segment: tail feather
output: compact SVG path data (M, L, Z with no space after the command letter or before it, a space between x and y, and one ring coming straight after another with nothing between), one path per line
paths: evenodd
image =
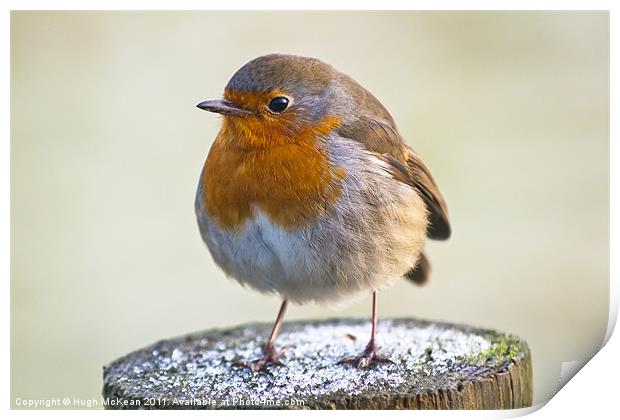
M418 261L415 267L412 268L403 276L414 283L419 286L426 284L430 276L431 270L431 266L429 261L425 254L421 253Z

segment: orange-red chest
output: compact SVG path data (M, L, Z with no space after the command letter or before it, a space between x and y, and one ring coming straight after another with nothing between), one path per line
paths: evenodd
M234 230L256 215L257 210L267 215L274 225L290 230L311 224L337 201L341 192L341 182L344 177L344 170L330 165L326 152L317 145L316 134L322 134L315 131L297 137L294 142L286 142L274 146L256 145L249 145L230 132L230 127L223 127L209 152L200 180L202 190L198 198L202 202L200 206L219 227L226 230Z

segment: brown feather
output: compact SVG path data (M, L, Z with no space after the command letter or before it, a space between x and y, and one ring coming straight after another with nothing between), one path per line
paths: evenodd
M428 237L437 240L444 240L450 238L451 230L446 204L429 170L419 157L404 141L392 123L385 121L368 117L360 117L356 122L338 127L338 133L342 136L362 143L367 150L383 156L379 157L392 167L390 172L395 179L408 184L415 188L423 198L429 212L429 220Z
M431 268L430 262L424 253L421 253L420 257L416 266L408 271L404 276L404 277L418 285L422 286L426 284L430 276Z
M440 192L429 170L420 158L402 138L396 129L394 122L380 102L371 96L366 96L364 100L374 102L377 116L373 117L363 116L353 123L339 127L337 132L342 136L357 141L363 144L365 148L387 164L388 170L394 179L412 186L417 190L424 201L429 213L429 226L426 233L430 239L443 240L450 238L451 230L446 202ZM421 253L418 263L403 276L418 285L424 285L430 277L431 265L425 254Z
M429 219L430 225L428 229L428 234L429 238L439 240L445 240L449 238L451 234L451 228L448 213L447 206L430 172L426 166L410 147L407 159L407 164L412 173L413 184L422 195L429 212Z

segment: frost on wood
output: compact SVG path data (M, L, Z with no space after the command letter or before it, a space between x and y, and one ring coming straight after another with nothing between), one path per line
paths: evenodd
M515 408L531 405L531 364L528 346L518 338L487 330L475 329L463 326L406 319L388 319L380 321L378 327L378 342L381 354L390 358L394 363L360 369L347 365L338 365L338 361L361 353L369 337L370 323L365 320L342 319L336 320L285 323L277 341L278 348L286 348L285 367L269 366L265 372L253 373L248 369L234 366L234 362L258 358L271 326L267 324L246 325L226 330L213 330L159 342L115 361L104 368L104 393L108 408Z

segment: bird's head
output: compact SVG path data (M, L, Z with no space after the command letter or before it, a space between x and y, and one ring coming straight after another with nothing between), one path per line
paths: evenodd
M338 84L334 82L340 74L329 65L316 59L290 55L272 54L257 58L247 63L236 72L226 86L223 99L207 100L197 105L200 109L221 114L223 118L222 130L226 131L230 140L257 147L275 146L300 141L307 137L326 134L339 125L350 100L345 90L338 88Z

